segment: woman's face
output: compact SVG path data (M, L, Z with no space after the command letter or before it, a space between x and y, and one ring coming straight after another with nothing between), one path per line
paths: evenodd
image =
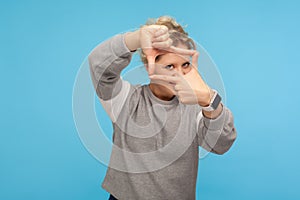
M155 69L154 74L165 75L173 76L177 73L181 75L184 75L190 72L192 65L191 67L190 60L190 56L175 54L177 53L163 52L157 56L155 64ZM151 83L155 83L160 86L160 87L162 91L161 92L169 93L173 95L175 95L174 85L173 84L162 81L155 80L155 82L151 81ZM187 49L188 48L184 45L180 45L176 46L179 48L183 48Z
M191 69L190 63L189 56L177 55L179 54L171 53L164 53L166 54L159 55L158 61L155 64L155 73L158 74L174 75L176 73L183 75L187 74Z

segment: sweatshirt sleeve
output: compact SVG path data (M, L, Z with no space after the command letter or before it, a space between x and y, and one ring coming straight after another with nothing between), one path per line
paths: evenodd
M201 147L210 152L217 154L223 154L228 151L234 142L237 136L236 130L234 126L234 120L233 116L231 112L228 108L223 105L223 109L220 115L215 119L210 119L206 117L202 114L202 108L197 117L197 128L198 142Z
M123 80L120 77L121 71L127 66L128 66L131 60L133 52L130 51L126 45L124 39L124 34L118 34L107 40L101 43L92 51L88 57L89 64L90 68L90 72L93 84L97 94L99 98L103 100L107 100L111 99L121 92Z
M130 51L126 45L124 39L125 34L118 34L105 41L101 43L92 51L88 57L91 79L97 95L98 96L103 107L106 111L113 122L116 121L122 108L129 93L131 85L128 81L123 80L120 75L122 70L127 66L128 66L131 60L133 52Z

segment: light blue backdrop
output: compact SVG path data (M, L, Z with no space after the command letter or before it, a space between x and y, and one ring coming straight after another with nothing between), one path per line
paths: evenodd
M180 23L188 24L187 30L209 53L217 65L224 81L227 97L227 105L233 112L238 133L238 138L230 151L222 156L211 154L200 162L197 189L197 199L213 200L268 199L300 199L299 189L300 167L299 152L300 154L299 107L300 98L299 89L300 5L299 1L266 1L232 1L169 1L102 1L8 1L0 3L0 63L1 67L0 80L1 101L0 120L0 199L6 200L19 199L106 199L108 195L100 186L105 174L106 168L90 155L81 143L76 131L72 114L72 90L76 74L81 64L91 50L100 42L116 34L139 26L149 18L167 14L175 17Z

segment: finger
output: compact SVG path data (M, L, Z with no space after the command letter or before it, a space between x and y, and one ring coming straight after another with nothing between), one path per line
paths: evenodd
M173 53L176 53L184 55L188 55L193 56L196 52L195 50L191 50L182 48L179 48L174 46L170 46L167 50Z
M180 84L176 84L174 87L174 90L177 91L177 92L182 90L182 86Z
M180 98L180 101L184 104L189 104L190 105L199 103L198 102L198 98L195 96L191 97L186 97Z
M163 25L161 26L155 31L154 36L156 37L164 34L168 32L168 28L165 26Z
M198 70L198 64L199 52L196 51L193 55L192 58L192 66L196 69Z
M174 91L175 91L174 88L175 83L170 82L165 80L161 80L151 79L151 83L158 84L159 85L166 86Z
M153 56L147 56L148 65L148 69L149 75L150 75L154 74L154 70L156 69L154 69L155 65L155 57Z
M180 81L179 77L175 76L161 75L153 75L149 76L151 78L149 79L158 80L169 82L175 84L179 82Z
M160 42L156 42L152 43L152 46L155 48L160 49L164 49L162 50L166 49L170 49L168 48L172 45L172 41L170 38L166 41Z
M161 42L165 41L169 39L169 34L167 33L164 34L154 38L152 41L153 42Z

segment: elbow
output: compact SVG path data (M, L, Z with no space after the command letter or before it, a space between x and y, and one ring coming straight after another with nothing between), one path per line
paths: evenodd
M229 151L234 143L237 137L237 134L235 128L233 127L232 131L228 134L225 135L221 135L216 144L215 148L212 149L212 152L219 155L222 155Z
M88 57L88 63L91 70L95 69L95 64L94 59L92 54L91 53Z

